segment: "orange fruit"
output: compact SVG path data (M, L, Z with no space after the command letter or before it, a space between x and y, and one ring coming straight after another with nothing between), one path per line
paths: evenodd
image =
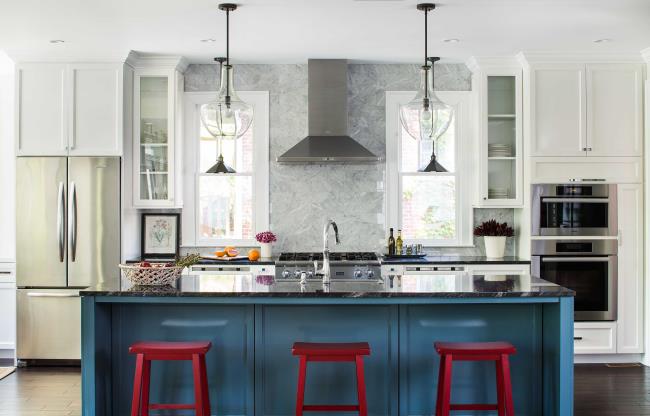
M226 253L226 251L224 250L222 251L215 251L214 254L218 257L223 257Z
M234 248L229 248L225 250L227 256L230 257L236 257L239 253L239 251Z
M230 250L237 249L233 246L226 246L225 248L224 246L224 251L227 252Z
M248 259L251 261L256 261L260 259L260 253L259 251L255 249L251 249L248 253Z

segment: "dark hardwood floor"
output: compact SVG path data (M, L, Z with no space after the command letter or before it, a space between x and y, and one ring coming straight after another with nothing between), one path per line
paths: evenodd
M641 366L610 367L600 364L583 364L575 366L575 416L617 416L650 415L650 368ZM72 416L81 415L80 386L80 373L78 368L32 368L18 369L15 373L0 381L0 416L30 416L34 415L53 416Z

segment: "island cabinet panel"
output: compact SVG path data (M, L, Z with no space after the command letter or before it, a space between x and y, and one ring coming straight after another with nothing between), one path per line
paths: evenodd
M128 353L129 346L135 342L144 340L185 341L207 340L212 342L213 346L206 356L207 372L213 414L238 415L253 415L254 338L253 305L176 304L172 305L132 304L121 304L112 306L111 317L112 334L110 357L113 367L113 378L111 399L107 400L108 412L85 412L86 415L129 415L130 411L135 363L135 356ZM194 390L191 361L153 361L151 373L151 403L192 403L194 399ZM84 408L89 404L84 402Z
M329 306L325 305L291 306L261 306L256 306L256 356L256 416L290 415L295 413L299 358L291 354L291 347L294 342L369 342L372 353L364 358L365 376L369 415L398 415L398 307L394 305ZM305 404L357 404L355 366L353 362L333 363L329 362L321 363L308 363L305 399Z
M440 358L433 348L434 342L466 342L507 341L516 346L518 353L510 357L515 413L519 415L540 415L543 388L541 384L542 364L542 304L504 304L500 305L474 305L470 308L459 308L454 305L404 305L400 310L400 415L435 415L435 394L437 387ZM496 403L496 379L494 362L453 362L452 403Z

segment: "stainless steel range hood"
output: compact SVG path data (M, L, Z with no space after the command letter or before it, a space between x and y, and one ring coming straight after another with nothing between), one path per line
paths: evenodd
M347 135L347 60L331 60L309 59L308 64L308 136L287 151L276 159L278 163L327 163L336 162L373 163L382 160L356 141Z

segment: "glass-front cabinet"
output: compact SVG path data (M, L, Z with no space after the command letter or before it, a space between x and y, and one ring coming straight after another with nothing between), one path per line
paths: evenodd
M134 144L133 193L134 206L139 208L158 207L177 207L181 204L175 195L181 195L176 188L177 176L181 174L177 167L177 161L180 161L176 140L177 119L181 116L177 110L181 92L178 85L183 76L175 70L136 69L134 83L134 129L133 140Z
M522 69L518 67L494 67L486 66L474 70L474 88L478 88L479 108L479 170L478 174L479 192L478 206L502 207L519 207L523 206L522 121Z

